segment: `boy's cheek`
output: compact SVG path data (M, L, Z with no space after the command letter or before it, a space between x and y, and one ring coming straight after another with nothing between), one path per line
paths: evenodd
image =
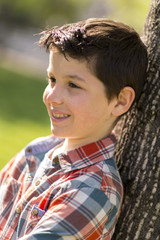
M46 105L47 103L47 97L48 93L47 86L45 90L44 89L43 97L43 101Z

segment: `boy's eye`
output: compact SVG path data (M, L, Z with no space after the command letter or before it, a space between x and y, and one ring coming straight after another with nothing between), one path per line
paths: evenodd
M72 82L69 82L69 87L74 88L81 88L79 86Z
M56 83L56 79L53 77L47 77L47 81L52 84L54 83L55 84ZM68 85L70 88L80 88L78 85L72 82L69 82Z

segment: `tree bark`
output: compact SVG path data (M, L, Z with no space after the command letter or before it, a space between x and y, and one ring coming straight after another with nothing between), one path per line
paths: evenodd
M148 72L143 92L139 101L136 105L134 105L130 112L120 120L115 129L118 140L115 156L117 162L124 186L124 200L120 217L117 224L115 233L112 240L160 240L160 0L152 0L149 12L144 27L144 39L148 49L149 63Z

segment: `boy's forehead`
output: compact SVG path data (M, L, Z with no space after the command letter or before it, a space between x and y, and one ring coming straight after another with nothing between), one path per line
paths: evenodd
M49 55L49 61L51 62L53 58L54 55L55 57L56 53L60 53L57 48L52 48L54 49L50 50Z
M49 56L49 64L47 70L48 74L49 73L52 71L53 65L53 57L55 54L53 53L58 53L59 52L58 49L54 48L51 50L50 49Z
M88 71L92 73L91 74L95 75L94 68L96 60L96 57L94 56L91 57L86 59L85 57L80 57L80 59L77 55L77 58L75 57L70 56L69 54L65 52L63 53L60 51L59 51L57 47L53 47L50 51L49 56L49 65L47 69L47 72L54 67L54 63L55 59L59 58L59 56L63 58L62 59L66 60L65 61L65 63L70 62L71 64L73 63L77 63L79 66L79 64L84 66L85 69L90 70Z
M47 69L48 75L50 76L67 78L74 79L78 80L87 84L94 84L98 81L101 85L104 85L97 77L91 68L89 64L85 59L81 60L73 58L69 56L65 57L64 54L56 50L57 51L50 51L50 58L49 65Z

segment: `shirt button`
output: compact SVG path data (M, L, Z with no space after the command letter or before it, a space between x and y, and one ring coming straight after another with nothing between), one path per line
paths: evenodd
M25 150L29 153L33 152L32 151L32 148L30 147L29 147Z
M35 184L37 187L40 183L40 180L37 180Z
M38 210L37 209L33 209L32 212L33 216L37 216L38 214Z
M20 215L21 211L20 207L17 207L16 210L15 210L18 215L19 213Z
M53 161L54 161L54 164L58 164L59 162L59 161L58 157L55 157Z

